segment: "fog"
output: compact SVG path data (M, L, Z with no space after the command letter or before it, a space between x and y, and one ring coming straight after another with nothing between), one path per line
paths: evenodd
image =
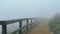
M23 18L36 17L44 17L49 18L55 14L56 13L60 12L60 1L59 3L60 0L0 0L0 20L4 20L11 19Z
M60 1L59 3L60 0L0 0L0 20L7 20L14 19L27 18L33 18L37 17L38 18L42 17L50 19L48 18L50 18L55 14L60 12ZM0 30L1 32L1 28L0 26ZM16 25L18 26L17 23Z

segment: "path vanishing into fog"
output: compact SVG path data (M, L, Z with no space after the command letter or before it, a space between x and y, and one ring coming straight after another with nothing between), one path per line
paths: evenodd
M53 33L49 31L49 29L48 24L41 23L41 24L36 27L29 32L27 33L30 34L53 34Z

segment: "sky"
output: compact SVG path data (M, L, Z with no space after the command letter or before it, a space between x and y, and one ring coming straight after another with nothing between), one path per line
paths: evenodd
M55 13L59 13L60 11L60 1L59 3L60 0L0 0L0 20L15 19L20 18L32 18L36 17L41 18L39 17L51 18Z

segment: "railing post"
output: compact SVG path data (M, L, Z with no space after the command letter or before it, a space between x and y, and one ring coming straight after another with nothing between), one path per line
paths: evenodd
M35 18L34 19L34 25L36 25Z
M29 29L28 24L29 24L29 20L27 18L27 31Z
M31 29L32 27L33 22L32 24L32 18L31 21Z
M20 20L19 23L19 28L23 27L22 26L22 20ZM22 34L22 29L20 29L19 34Z
M2 34L7 34L7 26L5 22L3 20L2 22Z

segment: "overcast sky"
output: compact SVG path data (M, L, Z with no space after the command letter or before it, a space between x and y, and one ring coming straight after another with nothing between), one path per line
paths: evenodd
M44 17L49 18L56 13L59 13L60 11L60 0L0 0L0 20L3 19L11 19L22 18L26 18L29 17L27 18L32 17Z

